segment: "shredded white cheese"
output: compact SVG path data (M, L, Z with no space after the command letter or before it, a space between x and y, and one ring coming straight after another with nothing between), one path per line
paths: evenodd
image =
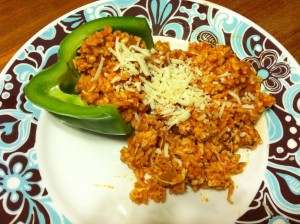
M247 94L250 98L251 100L255 100L255 96L250 92L247 92Z
M195 79L195 74L191 70L188 64L186 64L183 60L177 59L171 59L169 65L162 68L156 67L153 69L152 63L149 67L151 72L151 80L142 79L144 86L143 84L142 90L147 94L143 100L143 103L150 106L152 110L163 111L159 113L169 118L167 125L170 127L186 120L190 117L190 111L186 108L193 105L200 110L204 110L206 104L210 101L210 97L203 92L196 84L192 84Z
M144 176L144 180L148 180L153 177L151 176L153 175L148 174L150 173L145 173Z
M255 106L252 104L248 105L250 104L244 104L243 103L242 108L247 109L255 109Z
M94 76L91 80L92 81L96 81L99 77L100 75L104 64L105 58L101 56L101 59L98 67L96 72Z
M218 76L220 78L230 76L230 73L228 72L224 72L224 73Z
M111 83L113 83L117 82L121 80L121 77L119 76L115 76L111 81Z
M140 118L137 112L135 112L134 115L135 120L138 120L136 121L140 123Z
M169 156L170 158L169 151L169 145L170 144L166 143L165 142L163 151L164 153L164 157L168 158Z
M241 132L240 135L240 137L245 137L246 136L246 132Z
M220 109L219 114L218 118L219 116L219 119L221 119L226 105L226 102L223 102Z
M186 61L179 59L168 58L169 65L160 67L160 64L156 65L147 61L151 58L151 54L156 53L154 49L149 50L140 48L138 45L132 45L128 47L117 39L115 45L115 49L109 48L109 50L117 59L119 63L114 70L128 71L132 76L134 75L141 74L145 76L139 76L140 82L135 83L130 80L122 84L115 85L114 88L118 91L124 89L130 92L141 91L146 93L143 99L143 103L150 106L153 111L167 118L167 124L168 128L186 120L190 117L190 110L188 107L193 106L200 110L204 110L207 103L212 99L207 95L194 83L198 76L202 75L201 69L196 69L192 70L189 64L193 61ZM119 78L113 78L112 83L119 81Z
M174 161L178 163L179 167L182 167L183 163L182 160L181 160L176 157L174 157Z
M236 100L238 104L242 104L241 101L240 97L234 92L232 91L227 92L230 94L228 95L230 95Z
M155 153L160 154L162 154L162 150L160 148L156 148Z

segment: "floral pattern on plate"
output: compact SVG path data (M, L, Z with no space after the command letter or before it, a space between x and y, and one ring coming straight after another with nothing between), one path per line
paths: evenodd
M139 16L147 18L154 35L175 37L180 39L192 41L203 41L213 44L220 43L230 45L239 58L250 62L264 80L262 85L263 91L268 91L276 97L277 103L272 109L266 112L269 140L270 144L267 168L259 189L248 209L235 223L295 223L300 221L300 142L299 138L300 128L300 68L296 61L286 52L280 44L260 28L251 22L230 11L213 4L194 1L140 0L112 0L96 2L74 11L68 16L64 16L42 30L16 54L7 67L2 71L0 79L0 195L0 219L12 223L22 222L27 223L69 223L68 219L54 208L52 200L40 176L35 147L35 135L41 110L25 98L23 89L32 76L55 62L60 42L65 36L81 24L97 18L111 16Z

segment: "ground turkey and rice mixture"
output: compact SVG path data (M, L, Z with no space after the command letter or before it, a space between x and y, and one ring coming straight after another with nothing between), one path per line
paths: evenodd
M156 202L162 202L166 200L167 191L171 194L179 194L185 192L189 186L195 191L201 188L209 188L217 190L228 190L228 202L235 187L231 176L242 172L246 162L240 162L240 155L236 152L241 147L255 149L257 144L261 144L262 140L254 126L266 108L271 107L275 102L275 98L260 91L262 78L257 75L248 62L240 61L232 51L230 47L221 45L212 46L206 43L190 43L187 52L179 49L170 50L169 43L157 41L153 49L148 50L141 38L119 31L112 32L112 28L107 26L103 30L91 35L83 41L82 47L78 51L79 55L74 60L75 67L81 74L75 89L89 105L99 105L112 104L116 105L126 121L131 123L135 130L128 139L128 146L121 149L121 160L129 166L133 171L137 180L130 194L130 199L136 203L148 203L150 198Z

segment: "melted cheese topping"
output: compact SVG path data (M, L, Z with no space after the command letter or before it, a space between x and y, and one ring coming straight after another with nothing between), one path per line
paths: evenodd
M124 89L130 92L139 91L146 93L143 99L143 103L150 106L153 113L159 114L167 118L167 124L168 128L186 120L190 117L190 111L189 107L193 107L199 110L204 110L207 103L211 100L209 96L205 94L203 90L198 87L195 83L198 77L202 75L200 68L194 68L190 67L191 61L187 60L175 59L170 58L167 66L161 67L158 65L148 62L151 57L151 55L157 53L154 49L143 49L135 45L128 47L117 39L115 45L115 49L110 48L109 50L117 59L119 63L114 70L116 71L120 69L123 72L129 72L132 76L140 74L145 75L139 77L141 82L137 82L133 83L130 78L125 84L118 84L113 87L118 91L123 91ZM116 77L111 81L114 83L120 80Z

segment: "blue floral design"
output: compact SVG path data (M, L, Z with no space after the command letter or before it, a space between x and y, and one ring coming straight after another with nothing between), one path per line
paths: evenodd
M93 3L64 18L54 26L50 26L42 31L39 37L32 43L27 44L9 69L0 78L0 170L0 209L4 210L5 217L1 217L1 222L22 223L71 223L62 214L55 210L52 200L42 182L37 164L36 152L33 146L35 135L35 130L40 113L40 109L36 107L24 97L23 89L31 77L47 66L51 57L57 53L59 41L68 33L83 23L97 18L109 16L124 16L129 15L145 17L153 29L153 35L171 36L196 42L200 37L212 43L218 42L230 45L240 58L246 58L264 79L264 85L268 90L282 98L282 111L275 110L271 110L266 114L269 129L270 143L275 145L287 136L286 128L277 129L287 124L283 120L287 115L281 111L289 112L293 117L299 118L299 112L294 105L299 96L299 66L286 62L284 55L279 55L278 50L267 49L262 40L268 39L254 29L248 33L250 27L248 23L225 10L220 10L208 5L188 1L148 0L108 0ZM280 158L275 154L269 157L273 160L268 165L269 169L253 203L247 212L254 220L240 218L236 223L257 223L256 211L267 205L272 213L263 214L262 220L274 224L280 221L286 223L299 217L299 204L295 205L281 194L281 190L289 191L295 197L300 195L299 190L300 183L299 179L300 151L298 147L298 151L293 150L288 156L295 159L290 167L286 167L284 158ZM9 109L5 103L12 99L16 88L18 88L18 94L13 105ZM280 185L279 180L287 185L284 189ZM237 40L236 36L243 37Z
M41 177L38 168L36 158L36 151L32 149L25 154L23 153L15 153L8 157L7 160L0 164L0 200L2 203L4 209L11 217L11 224L16 220L26 223L70 223L68 219L56 212L53 208L51 197L47 196L47 192L41 183Z
M184 37L184 33L185 31L184 26L188 31L189 26L185 18L181 18L173 15L179 10L180 2L180 0L177 4L173 1L162 0L162 1L157 0L153 0L148 2L148 9L152 26L153 32L156 35L160 35L169 36L168 33L173 31L175 33L175 37L178 38L182 39ZM174 22L172 20L168 21L171 16L173 16ZM177 22L180 20L181 24ZM185 23L185 26L181 25Z
M283 62L279 61L279 57L277 52L274 50L264 50L258 57L252 56L254 57L248 57L243 60L248 61L249 61L256 70L259 76L260 76L264 79L263 83L266 89L272 93L274 94L279 92L282 91L283 87L282 83L278 80L280 79L284 79L288 77L290 73L290 69L289 65L285 62Z
M31 77L36 74L43 69L46 65L50 57L54 55L58 52L59 46L57 45L53 46L46 50L45 50L43 46L38 46L36 47L32 45L29 45L26 50L19 55L19 60L23 60L28 59L30 60L30 63L20 63L14 67L14 70L13 70L16 75L17 80L23 85L20 88L20 92L22 93L23 91L24 86L28 83ZM18 103L17 103L19 110L21 108L24 103L24 108L29 112L33 114L36 121L38 118L40 113L40 109L38 108L29 101L24 102L21 98L23 94L20 94L17 99Z
M28 165L28 161L26 155L16 153L11 156L3 163L0 164L0 199L4 206L3 206L7 213L15 215L14 219L18 219L18 217L28 217L23 222L27 223L31 220L31 216L23 215L28 212L33 216L38 217L37 211L39 211L39 204L38 199L43 195L43 190L40 185L41 178L37 167L31 166ZM47 218L47 214L45 214L45 219Z
M193 4L191 9L189 9L184 6L183 5L180 9L180 12L187 13L188 15L188 17L187 22L189 23L193 23L194 19L197 18L202 19L200 20L205 20L206 18L206 14L204 13L199 13L198 10L201 6L198 4Z
M65 18L60 22L63 27L65 32L68 33L69 33L76 28L81 25L87 22L84 17L83 14L84 13L79 12L78 13L74 13L74 14L66 18Z
M21 147L28 140L31 130L31 123L35 123L36 122L32 115L21 112L17 110L12 109L8 109L6 110L0 110L0 118L4 119L5 116L10 117L10 121L5 122L1 121L0 122L0 137L2 141L0 141L0 152L2 153L7 152L11 152ZM5 139L12 135L14 131L19 131L17 132L22 133L12 140L8 142L3 139Z

